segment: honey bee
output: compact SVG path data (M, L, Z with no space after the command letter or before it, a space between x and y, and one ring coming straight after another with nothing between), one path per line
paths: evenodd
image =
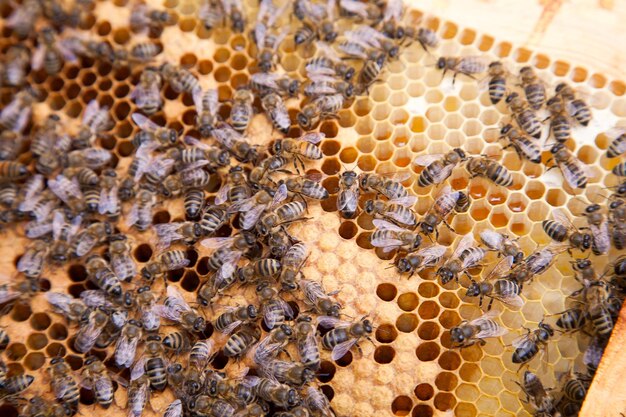
M230 336L223 349L223 352L226 357L242 357L253 345L257 343L261 336L261 329L255 324L243 324L239 329Z
M541 123L533 110L529 108L529 104L519 96L517 92L512 92L507 96L505 101L517 123L525 133L537 139L541 138L542 130Z
M399 45L389 39L382 33L370 26L364 25L358 25L355 29L346 31L343 34L346 40L339 45L340 49L349 56L366 60L372 57L371 51L378 51L382 52L389 58L397 58L399 54Z
M512 255L513 263L518 263L525 257L516 239L511 239L506 235L490 230L485 230L480 233L481 242L487 246L491 250L499 252L499 256L507 257Z
M624 200L618 200L616 199L609 204L609 208L608 221L611 226L610 237L614 247L619 250L623 249L626 245L626 208Z
M76 257L81 257L87 254L98 245L103 243L113 234L113 228L111 224L107 222L95 222L88 226L82 231L76 234L73 240L72 245L71 254Z
M418 249L422 242L422 236L418 233L414 231L410 231L400 227L393 223L380 219L374 219L373 223L377 228L372 235L370 239L372 246L379 247L385 252L389 252L395 249L400 249L410 253Z
M215 348L212 340L199 340L193 345L189 355L189 364L199 369L204 369L216 354Z
M557 143L552 147L550 151L553 155L553 159L556 165L561 171L564 178L570 187L575 188L585 188L589 179L592 175L588 167L576 157L561 143Z
M358 178L356 172L347 170L339 176L339 187L337 199L337 208L343 218L350 219L355 217L358 206L358 200L360 195Z
M526 159L531 162L536 163L541 163L541 150L538 144L530 138L519 132L520 131L510 124L506 124L500 131L500 139L506 138L508 141L508 145L503 148L513 147L520 159Z
M465 152L458 148L456 148L446 154L435 154L418 156L414 159L413 164L427 167L420 173L418 181L418 186L425 187L434 184L439 184L443 182L451 175L454 168L459 164L467 159Z
M319 316L317 320L321 326L333 328L322 337L321 345L325 349L331 351L331 356L332 360L337 361L350 351L353 346L356 346L359 351L361 350L358 343L361 338L365 338L371 341L370 336L373 330L373 326L369 319L363 317L357 321L352 323L343 321L335 317Z
M323 42L316 42L316 49L321 52L321 56L310 59L306 64L305 68L307 72L308 77L312 79L319 76L336 77L341 78L345 81L349 82L354 78L355 72L354 68L344 63L334 50L327 44Z
M292 386L301 387L310 382L314 379L315 375L314 371L310 370L300 363L278 360L276 359L263 363L261 369L261 374L278 382Z
M130 368L135 359L137 346L141 339L143 334L142 324L138 321L134 320L130 320L125 323L122 329L120 337L117 340L114 352L114 358L116 366L121 367Z
M218 115L217 114L219 106L218 97L218 93L216 89L210 89L203 91L199 86L192 91L192 95L197 114L196 119L196 125L200 134L204 137L209 136L218 119Z
M626 128L618 127L610 129L604 133L611 141L607 149L606 154L608 158L614 158L626 152Z
M82 118L82 126L89 129L92 134L97 134L110 129L114 124L109 113L109 107L100 105L96 99L89 101ZM86 150L87 153L92 153L103 152L106 150L99 150L95 149L93 150ZM97 167L89 166L95 169Z
M588 104L583 100L577 97L575 90L570 86L565 83L559 83L555 89L556 94L562 97L566 103L566 108L570 116L576 120L583 126L588 126L588 125L592 118L592 113Z
M199 88L199 80L189 71L174 65L168 62L164 62L159 68L160 73L165 81L166 80L174 91L179 94L183 92L192 93L195 89Z
M149 261L140 271L143 278L151 282L158 277L163 275L167 272L182 268L188 265L190 261L187 257L187 253L183 250L171 250L160 253L156 258L156 259ZM177 293L173 293L172 303L175 301ZM171 291L174 291L173 286Z
M580 329L584 326L587 321L587 316L586 312L582 309L577 307L573 307L566 310L558 314L559 317L556 322L556 326L562 329L567 332L572 332Z
M197 188L190 188L185 191L184 196L184 200L183 205L186 218L190 220L195 220L199 218L201 213L204 211L205 199L204 190ZM201 232L204 233L204 230Z
M520 69L519 75L522 87L524 91L527 100L533 110L540 110L546 99L546 94L545 87L542 80L538 77L532 67L528 66L525 66Z
M129 417L141 417L141 416L146 405L149 401L150 391L150 382L147 375L143 375L132 381L128 388L128 397L127 406Z
M388 201L378 200L366 200L364 207L364 212L372 216L381 217L403 227L410 229L414 229L417 227L418 223L417 215L415 213L410 207L415 200L415 196L409 196Z
M34 70L39 70L43 68L48 75L54 75L60 72L65 62L73 62L77 60L76 56L70 49L65 46L63 42L57 41L57 35L52 27L43 27L38 35L39 41L39 45L32 55L31 65Z
M198 11L198 17L202 23L205 29L210 30L217 27L222 27L226 19L226 15L222 6L222 2L217 0L208 0L210 1L204 2Z
M146 62L150 61L155 57L162 52L162 48L156 43L150 42L141 42L131 46L130 51L124 50L118 50L119 53L117 54L116 58L122 61L130 63L134 61L140 62Z
M221 0L223 8L226 14L229 18L231 23L231 29L235 32L240 33L244 31L246 22L245 21L244 13L244 9L242 4L240 0Z
M78 213L84 211L86 207L84 198L77 180L76 178L70 179L59 173L56 178L48 181L48 188L75 213Z
M50 256L53 261L60 263L66 262L69 259L71 250L71 242L78 231L82 223L82 216L76 216L68 223L65 216L60 209L54 212L52 224L53 243L50 249Z
M7 27L12 29L17 34L19 38L25 38L34 33L35 24L40 16L42 15L42 8L41 3L35 0L26 0L21 6L15 7L6 20Z
M304 177L291 177L284 180L280 180L277 185L280 185L284 183L288 191L294 193L299 196L302 196L318 200L323 200L329 198L329 193L319 182L322 176L316 176L312 174L308 174Z
M116 298L122 295L122 288L118 278L114 273L106 260L99 255L94 254L87 258L85 265L89 279L100 288L115 298Z
M310 316L301 315L296 320L296 324L294 329L296 345L300 361L303 364L310 369L315 370L319 370L321 362L319 349L315 334L315 330Z
M269 29L271 28L271 24L267 25L261 22L257 22L254 29L254 37L257 47L257 66L261 72L268 73L275 68L276 62L278 58L277 52L280 45L289 32L288 28L284 28L279 32L275 34L269 33ZM273 19L278 18L278 16L274 16Z
M3 400L5 400L9 397L14 396L24 391L34 382L35 378L34 376L26 374L22 374L5 378L0 388L0 392L2 395Z
M306 203L298 201L295 201L281 205L274 210L262 216L256 226L256 231L262 236L266 236L276 231L276 229L285 225L298 221L304 221L303 215L307 208Z
M201 245L213 249L218 249L213 252L207 261L207 268L212 271L217 271L218 281L227 280L233 275L236 269L236 264L244 253L256 244L256 238L252 233L245 231L237 235L231 237L221 238L211 238L201 241Z
M14 160L22 148L25 140L25 137L19 133L9 130L3 130L0 134L0 161ZM31 152L33 146L31 141Z
M302 275L300 271L308 255L308 249L304 243L296 243L288 248L281 260L282 265L279 278L279 282L283 291L293 291L298 288L298 283Z
M254 95L249 88L238 88L234 94L232 106L230 114L230 121L233 128L240 132L245 132L254 114L253 103L254 99ZM253 79L255 75L263 73L252 74Z
M487 71L488 71L488 76L485 80L487 83L489 96L491 103L495 105L501 101L507 91L507 79L509 75L509 72L505 66L501 61L494 61L489 64Z
M587 218L587 223L593 237L592 250L595 255L599 255L607 253L610 248L610 241L609 222L605 215L600 212L601 208L599 204L593 204L586 207L583 215Z
M133 144L137 147L143 143L156 141L162 146L171 146L177 143L178 139L178 134L176 130L160 126L155 123L140 113L133 113L131 116L133 120L141 130L133 139Z
M275 191L263 190L246 199L244 199L231 205L229 209L230 212L234 212L238 211L242 213L239 223L242 229L247 230L252 229L259 220L264 211L273 209L279 204L286 199L288 194L286 185L281 183ZM207 243L212 241L206 240Z
M276 93L283 97L297 97L300 90L300 81L283 74L269 73L253 73L250 79L250 87L259 95L263 97L271 93Z
M131 246L127 236L120 234L109 237L109 256L112 268L118 278L129 283L136 274L136 266L130 254L131 252Z
M308 133L296 139L286 138L276 140L272 146L272 149L276 155L286 155L294 158L294 166L298 172L299 171L297 163L299 163L302 169L305 169L302 159L315 160L321 159L323 156L321 151L317 145L324 139L325 133L313 132L312 133Z
M221 227L228 221L230 217L227 211L224 206L207 206L203 211L199 224L205 236L211 235Z
M90 312L88 306L80 299L76 299L68 294L56 292L48 292L46 295L46 299L51 306L54 312L61 314L70 322L80 322L87 318Z
M409 279L413 274L418 273L424 269L436 266L443 258L446 251L446 247L439 245L434 245L420 249L396 260L395 266L400 273L409 273Z
M77 410L80 396L79 387L75 379L72 374L70 366L65 361L63 357L55 357L50 360L50 364L46 371L50 377L50 384L56 399L63 404L67 404L71 409L75 411Z
M558 142L566 142L571 136L571 129L570 118L566 111L564 102L558 95L549 99L547 103L547 106L550 113L550 131L554 136L555 140Z
M1 329L0 330L0 352L3 352L6 348L10 342L10 337L6 331L7 330Z
M496 184L506 187L513 185L513 178L510 172L503 166L487 157L470 157L466 167L471 179L477 176L482 176L487 178Z
M262 106L268 117L276 129L283 133L288 133L291 123L287 109L280 95L273 93L269 93L262 97Z
M250 305L239 307L233 307L229 308L223 313L218 316L215 321L215 329L225 334L230 334L240 325L247 322L253 322L258 317L257 307L251 304Z
M187 330L194 332L199 332L204 330L206 324L205 319L189 306L175 286L167 286L167 296L163 305L155 305L156 313L162 317L179 324Z
M312 310L321 315L336 317L339 317L340 311L342 307L340 303L332 300L331 296L339 292L335 291L331 293L326 293L326 292L320 283L311 280L301 279L299 285L305 297L304 302L312 308Z
M49 251L49 245L45 242L41 240L36 240L30 245L29 245L24 253L20 258L17 264L17 270L25 275L28 279L34 279L39 278L43 269L43 265Z
M243 383L253 387L253 392L262 399L282 408L289 409L296 406L302 401L298 391L288 385L280 383L274 379L268 378L261 378L253 376L247 376Z
M513 256L507 256L498 262L483 281L477 283L472 279L470 284L467 289L466 297L479 297L479 304L481 307L485 296L491 299L486 310L491 310L494 299L514 308L521 308L524 304L523 299L520 297L521 291L520 285L513 280L503 278L506 274L510 272L513 264Z
M562 390L565 398L576 403L581 403L585 398L592 381L592 378L586 375L577 372L575 373L570 370L570 371L561 376L560 381L563 387Z
M453 192L450 186L446 185L439 191L433 204L418 224L424 234L430 235L434 232L438 237L438 225L442 223L449 229L453 230L446 220L447 218L456 207L460 197L460 191L455 191Z
M182 241L186 244L192 244L203 235L202 230L199 223L191 222L175 222L171 223L167 223L155 225L154 227L159 240L157 246L160 251L168 248L172 242Z
M332 95L325 95L317 97L304 106L302 108L296 117L300 127L307 131L313 129L322 119L335 118L337 113L343 106L345 101L343 94L334 94Z
M6 62L2 79L5 84L9 86L23 86L27 72L27 67L30 62L30 53L28 49L21 44L17 44L9 47L9 48L6 52Z
M278 291L269 286L269 282L265 281L258 285L256 289L257 294L261 303L261 310L264 324L270 329L272 329L281 325L289 318L294 318L294 312L290 305L278 296Z
M572 248L576 248L582 251L586 251L592 247L593 239L593 235L589 233L583 233L573 225L571 221L563 212L558 209L551 210L555 220L545 220L542 222L542 226L547 235L557 242L563 242L567 240Z
M540 379L533 373L529 371L525 371L522 384L515 382L519 385L526 396L526 402L529 403L534 410L536 416L542 416L557 415L556 406L554 398L548 392L544 387Z
M166 361L163 357L163 349L160 336L156 335L152 335L147 338L145 346L144 354L134 365L131 372L131 381L136 381L145 375L152 390L163 391L167 385Z
M476 74L484 73L487 69L487 64L483 57L473 56L469 56L467 57L440 57L435 65L439 70L443 70L443 76L445 77L446 72L449 71L454 72L453 81L454 86L458 74L462 74L474 79Z
M76 338L74 343L74 347L78 352L85 353L92 349L107 323L109 319L108 315L103 311L98 309L91 312L86 322L82 324L77 333Z
M553 328L548 324L541 321L538 325L537 329L533 330L527 329L527 334L520 336L511 343L515 349L512 358L512 362L523 365L531 360L536 356L540 349L546 350L549 339L555 334Z
M454 347L462 348L471 346L478 343L482 346L486 344L486 338L499 337L507 333L507 329L499 325L494 319L499 313L497 310L491 310L481 316L470 321L465 320L458 325L450 329L450 336Z
M227 124L222 122L217 124L217 127L213 129L212 134L216 141L232 154L239 162L250 162L256 160L258 155L257 149L252 145L237 131Z
M36 93L30 88L19 91L15 94L12 99L0 112L0 126L1 128L19 133L23 131L30 119L32 110L31 107L36 98Z
M140 231L144 231L148 229L152 223L152 210L157 201L155 191L147 186L143 186L138 192L134 203L130 211L127 216L126 225L129 227L133 226Z
M238 268L237 275L240 282L245 283L249 283L275 277L280 271L282 266L279 260L269 258L263 258L250 262L242 267Z
M175 400L167 406L164 412L164 417L182 417L183 415L183 407L182 402L180 399L176 399L178 400Z
M143 3L137 3L131 8L129 28L134 32L140 32L147 28L149 29L151 33L160 34L165 26L172 24L172 17L168 11L153 9Z
M473 247L474 238L472 234L468 233L460 240L451 258L447 260L443 266L438 269L436 275L440 277L443 285L444 285L454 279L458 282L459 274L463 273L469 277L467 270L472 268L478 266L480 261L484 258L486 251L479 247Z
M84 377L82 385L87 387L94 392L96 401L99 405L106 409L112 404L113 400L114 390L112 380L108 373L108 371L102 362L96 356L89 356L85 361L85 366L83 370Z
M130 97L141 111L147 115L152 115L162 108L163 102L160 93L163 81L162 77L157 68L151 67L147 67L142 72L140 76L139 82L131 92Z
M612 169L612 173L617 176L621 177L625 177L626 175L626 162L623 162L617 165Z
M566 244L554 243L554 242L546 246L537 250L527 257L514 268L508 278L514 280L521 286L524 282L532 280L535 276L540 275L547 271L554 263L556 260L558 255L567 249L570 246Z

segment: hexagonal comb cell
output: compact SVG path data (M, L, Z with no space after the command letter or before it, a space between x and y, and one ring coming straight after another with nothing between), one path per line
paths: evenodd
M499 131L510 118L504 100L495 107L477 81L459 75L454 84L432 65L432 56L480 54L514 64L516 73L522 65L531 65L548 85L565 80L590 99L594 116L624 126L626 84L598 72L498 40L489 35L411 10L406 14L437 32L443 43L426 54L417 42L407 42L397 59L387 64L378 81L317 127L326 136L320 145L322 160L306 163L307 173L314 169L331 197L320 204L309 203L306 223L292 225L289 232L309 245L312 253L302 269L304 277L322 282L328 290L338 290L337 299L345 308L346 320L369 314L374 322L373 344L361 343L362 356L356 348L334 362L325 351L316 378L338 415L369 415L426 416L454 414L461 416L522 414L525 406L520 402L517 368L511 361L511 351L492 339L487 344L454 351L449 329L481 315L464 287L484 278L498 258L495 252L486 253L483 269L473 268L455 284L440 285L434 270L424 270L407 279L393 266L399 251L374 250L375 217L364 212L365 200L381 197L373 192L363 192L354 219L340 219L337 207L340 191L339 174L346 170L383 175L406 173L403 185L420 198L414 207L420 218L432 207L441 186L420 187L416 181L426 168L412 163L418 155L443 154L460 147L472 158L488 155L511 172L515 185L503 188L484 176L470 177L462 163L450 174L449 183L454 191L466 191L471 201L468 212L454 214L432 239L448 248L448 258L461 234L495 230L516 241L527 255L551 241L540 224L558 207L580 226L587 225L578 200L603 203L598 196L618 182L609 172L617 163L605 157L608 141L596 127L573 126L573 138L565 144L573 156L595 169L584 192L564 187L548 151L541 148L541 163L530 162L512 148L503 150ZM199 78L203 88L216 88L221 105L218 115L229 122L237 90L249 84L259 70L254 40L248 33L234 33L227 28L212 28L207 20L197 18L202 6L186 0L147 1L149 6L168 11L172 20L156 32L131 30L128 25L130 3L124 0L97 2L79 27L91 31L113 47L129 47L143 40L157 41L163 49L162 62L172 62ZM113 124L95 144L113 153L111 165L124 175L136 154L137 127L130 115L140 111L134 92L141 81L142 66L109 64L85 57L65 64L59 73L48 76L43 69L29 75L28 83L43 90L33 117L38 124L52 111L71 123L80 120L92 99L110 108ZM50 310L42 294L30 301L19 298L0 320L12 338L3 354L11 374L33 373L38 390L50 357L64 357L77 376L84 369L85 357L75 346L77 327ZM570 280L574 272L570 264L561 257L549 271L524 288L527 305L520 313L495 301L502 325L511 331L503 340L509 344L523 326L535 328L541 317L566 306L561 298L578 289ZM199 137L193 96L164 83L157 92L165 104L150 116L153 122L194 138ZM212 279L208 252L198 246L184 249L189 265L167 272L162 280L181 289L189 299ZM75 298L96 287L79 259L45 273L50 291L66 291ZM570 363L579 362L589 341L576 333L570 343L551 350L547 373L540 375L546 386L555 386L555 373L566 371ZM278 49L280 73L301 78L306 75L305 62L318 52L314 44L296 47L291 33ZM130 230L120 221L115 232L128 234L133 242L130 257L139 270L159 257L153 234ZM260 114L256 114L247 133L263 153L278 135ZM151 213L154 225L187 219L179 200L168 200ZM9 231L5 241L15 242L5 249L6 273L12 275L26 244L23 235ZM113 372L129 379L129 372L115 367L110 347L91 351ZM292 124L288 136L298 136L295 117L303 103L297 98L285 100ZM212 205L222 184L217 173L200 199ZM0 50L5 51L19 37L2 23ZM224 355L217 355L211 366L229 372L237 366ZM243 1L248 25L252 25L259 2ZM215 232L218 237L236 236L241 230L226 225ZM0 88L2 106L10 101L13 90L3 84ZM211 340L222 340L210 324L201 333ZM93 394L81 390L80 403L94 404ZM154 410L165 410L166 399L156 394ZM15 6L2 4L0 14L6 20ZM17 409L3 404L0 415L17 415ZM233 304L245 304L249 294L234 296ZM28 47L38 47L40 42L27 40ZM22 162L29 163L33 155L25 155ZM425 235L421 245L432 244ZM296 308L294 315L308 313ZM130 210L120 213L123 221ZM109 252L97 250L108 259ZM254 108L261 111L259 99Z

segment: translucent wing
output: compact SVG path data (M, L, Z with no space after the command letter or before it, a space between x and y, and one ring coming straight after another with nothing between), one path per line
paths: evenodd
M87 125L91 122L94 117L96 116L100 109L100 106L96 99L92 99L88 104L83 115L82 122Z
M499 279L506 275L510 272L514 260L512 256L507 256L500 260L490 272L487 276L486 280L495 279Z
M429 247L421 249L416 254L424 258L424 264L427 264L443 256L446 251L446 247L439 245L434 245Z
M605 219L600 225L589 224L589 228L592 232L593 238L594 253L603 254L607 253L610 248L610 239L609 224Z
M505 328L499 325L492 320L483 318L482 317L473 321L474 324L483 328L476 335L477 338L482 338L499 337L504 335L508 333L508 329Z
M436 161L440 160L443 158L444 154L427 154L429 155L425 155L417 156L413 161L413 165L427 166L431 164Z
M402 246L403 242L402 240L396 239L392 237L384 237L376 235L371 235L371 242L372 246L378 247L386 249L386 253L396 247Z
M267 206L263 205L258 205L253 207L250 211L245 212L240 218L240 222L241 228L245 230L249 230L253 228L258 221L261 215Z
M571 168L576 167L585 177L589 178L586 167L579 160L574 157L570 158L571 165L566 163L561 162L557 162L560 169L566 182L570 185L570 187L575 189L579 187L578 182L579 175Z
M228 198L228 191L229 193L231 187L227 184L223 184L218 191L218 192L215 198L215 203L216 205L220 205L226 202Z
M507 295L501 294L493 294L492 297L510 306L512 306L518 308L518 309L523 307L524 305L524 300L517 294L511 294Z
M522 347L527 347L528 345L533 343L531 339L532 335L532 333L528 333L518 337L512 341L512 346L517 349L518 349Z
M168 248L172 242L184 239L184 236L178 232L181 224L180 222L170 223L158 224L154 226L157 235L159 240L158 241L157 247L162 250Z
M17 298L22 294L18 292L11 289L7 287L3 287L5 288L0 288L0 304L3 304L13 300Z
M380 230L388 230L398 232L404 232L405 230L395 224L382 219L373 219L373 223L376 228Z
M81 300L90 308L96 308L100 306L104 306L106 308L112 307L114 305L109 301L108 301L106 292L102 290L84 290L80 295Z
M454 252L452 257L454 258L458 258L462 252L471 247L474 241L474 237L472 233L467 233L469 234L464 235L462 239L459 242Z
M256 84L262 85L269 88L274 89L278 89L277 79L279 78L278 74L272 73L256 73L251 76L251 83Z
M346 327L350 325L350 323L334 317L328 316L321 316L317 317L317 323L322 326L329 328L334 328L339 326Z
M190 146L197 147L201 149L206 150L210 149L210 146L201 142L200 140L195 138L191 136L186 135L183 139L186 144Z
M183 411L182 402L180 399L177 399L171 403L166 409L164 413L163 417L180 417L183 415Z
M391 200L390 199L390 203L398 204L403 206L406 207L413 207L417 202L417 197L415 196L410 195L402 197L401 197Z
M213 249L218 249L228 245L232 245L233 241L234 241L235 237L216 237L212 238L208 238L201 241L201 245L208 248Z
M352 338L339 344L332 349L331 357L335 362L341 358L350 351L351 348L355 345L358 340L357 338Z
M321 142L325 137L325 134L322 132L310 132L312 133L307 133L300 137L299 140L308 142L313 144L317 144Z
M565 226L571 231L575 231L576 229L567 215L559 209L557 208L556 208L552 210L553 217L555 221Z
M403 10L404 6L402 0L390 0L386 3L385 10L383 16L383 22L393 21L400 22L402 19Z
M131 117L135 123L140 129L148 131L153 131L157 130L161 126L159 126L144 115L140 113L132 113Z
M193 89L192 94L193 101L196 109L197 114L209 109L204 109L203 104L203 94L202 88L198 85Z
M469 56L467 57L463 57L458 67L459 71L471 74L480 73L486 71L487 67L489 64L489 58L484 56Z
M302 279L300 283L301 288L306 298L310 304L315 304L318 299L327 297L319 283L310 280Z
M505 237L500 233L496 232L492 230L485 230L480 232L480 237L482 242L492 250L498 250L502 247L502 243Z
M340 211L346 208L352 209L352 208L356 209L358 200L357 194L351 190L347 190L341 194L345 197L342 199L337 199L337 207Z
M100 198L99 206L98 210L100 214L106 214L108 213L113 214L116 212L119 205L118 192L118 186L116 185L107 190L103 188L101 191Z
M281 184L275 192L272 202L270 206L271 207L275 207L287 198L288 194L288 192L287 188L285 184Z
M143 355L135 364L132 369L131 372L130 380L133 381L141 377L145 372L144 368L145 364L147 358Z
M43 66L43 65L46 49L44 45L41 45L37 48L36 48L32 55L31 60L31 65L34 70L40 70Z
M68 294L55 292L46 292L46 298L49 304L55 309L67 316L70 314L70 305L74 298Z
M115 350L115 362L117 366L129 368L132 364L135 358L137 346L140 339L139 337L131 338L124 337L120 337L117 342ZM143 369L143 366L140 367Z
M341 8L353 14L357 15L363 19L367 19L368 15L367 8L367 4L359 1L353 0L340 0L339 3Z
M316 48L321 54L322 55L335 62L341 62L341 59L334 49L329 45L325 42L317 41L316 44Z
M54 212L52 225L53 237L55 241L60 238L66 223L65 217L61 210L58 210Z

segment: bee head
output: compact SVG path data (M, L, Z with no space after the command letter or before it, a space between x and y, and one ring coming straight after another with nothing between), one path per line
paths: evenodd
M372 199L368 200L367 200L364 206L364 211L368 214L372 215L374 212L375 208L375 204L374 200L370 200Z
M511 123L504 125L501 129L500 134L504 136L505 135L509 133L513 127Z
M205 319L201 317L197 317L194 321L193 326L194 331L199 332L203 331L204 330L206 326Z
M288 393L287 400L289 407L294 407L300 403L300 398L297 391L295 389L291 388L290 388Z
M465 336L461 328L457 327L453 327L450 331L450 334L451 340L457 343L461 343L465 341Z
M397 268L399 272L404 273L408 272L412 269L410 264L409 261L405 258L401 258L396 261L396 268Z
M373 327L371 321L368 319L367 319L363 321L363 328L366 333L371 334L373 331Z
M293 334L293 330L292 327L286 324L279 325L281 330L285 335L290 336Z
M311 124L311 119L303 112L299 112L297 115L297 120L300 126L306 130L310 129L312 127Z
M472 282L468 287L466 292L466 296L473 297L475 297L479 295L480 293L480 285L476 282Z
M345 71L344 78L347 82L348 81L352 80L355 74L355 69L351 67L350 67Z
M254 307L252 304L247 306L247 314L250 319L254 319L258 316L258 312L255 305Z
M367 187L369 176L369 174L363 174L359 176L359 182L360 186L363 190L367 190L368 187ZM347 171L346 174L348 173Z
M438 60L436 65L439 70L444 69L446 66L446 58L444 57L440 57Z
M519 97L518 93L514 92L512 92L506 97L505 102L508 104L512 103L511 102Z
M454 278L454 275L450 269L443 267L437 271L436 275L437 275L441 277L441 281L444 285L449 282Z
M585 210L586 213L592 213L597 211L601 209L601 206L598 204L593 204L586 207Z
M561 150L564 149L564 145L561 143L557 143L551 148L550 152L553 154L555 154Z

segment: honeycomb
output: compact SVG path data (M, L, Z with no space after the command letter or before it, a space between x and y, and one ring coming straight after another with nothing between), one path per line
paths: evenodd
M455 170L449 181L454 189L468 189L473 203L468 213L454 215L451 224L456 234L442 227L439 242L450 247L463 234L492 228L518 238L525 254L549 242L540 225L557 206L574 217L583 210L585 200L602 203L604 188L616 185L616 178L608 173L617 162L603 156L609 139L600 133L608 126L626 125L626 85L583 67L578 67L437 18L429 18L425 23L442 37L437 55L485 55L519 65L532 65L550 86L563 79L588 96L595 117L591 127L576 129L568 147L584 162L593 167L594 175L585 191L564 187L557 170L547 172L545 165L527 163L498 144L498 127L508 114L502 103L494 107L475 81L459 78L455 85L432 66L434 58L415 45L403 49L399 59L388 65L382 80L338 114L338 119L324 121L319 129L327 135L321 146L325 159L306 167L326 174L323 184L332 197L309 208L309 221L291 226L291 233L312 247L304 272L309 279L321 281L328 291L339 290L337 297L350 317L372 314L376 323L375 344L363 343L363 359L354 351L334 363L326 352L319 380L337 415L485 416L526 415L519 391L517 365L512 364L509 343L525 327L534 327L545 315L563 311L565 297L577 288L568 257L563 257L525 291L526 305L518 312L499 305L501 323L510 330L501 343L492 339L484 346L452 351L448 330L463 320L477 317L481 310L463 297L464 290L453 284L442 287L430 272L407 279L389 267L391 255L372 250L369 238L374 228L371 217L362 212L355 220L341 220L336 210L337 172L355 166L356 172L410 172L410 178L403 182L419 198L416 210L423 215L433 203L433 189L416 186L420 168L411 163L415 155L444 153L459 146L472 155L487 154L506 166L513 174L515 184L509 190L479 178L469 181L463 168ZM134 150L130 140L138 129L128 118L137 108L129 96L140 74L82 58L78 63L66 65L60 75L47 77L42 71L32 73L30 82L47 92L34 111L34 122L40 122L52 111L63 114L71 129L91 99L110 106L116 127L98 144L115 152L114 166L125 172ZM173 11L176 23L163 29L164 49L160 59L181 65L199 76L204 87L218 87L222 115L228 115L234 89L248 82L254 62L249 38L220 28L209 32L196 20L197 2L182 0L151 1L147 4ZM29 304L19 303L0 322L13 338L5 354L10 374L30 373L38 378L28 392L47 395L44 372L47 358L62 354L78 376L84 358L73 350L69 339L72 330L61 317L50 312L44 296L38 294ZM129 13L127 0L98 1L84 29L116 45L127 46L146 38L127 29ZM536 369L546 386L555 386L554 372L563 372L580 359L587 342L583 337L561 336L550 344L547 370ZM162 92L166 105L153 118L187 134L194 130L194 107L189 95L179 95L166 86ZM76 295L89 286L83 267L73 264L45 272L42 288ZM189 300L207 273L201 266L206 253L199 245L188 253L196 262L167 276L169 283L178 283ZM26 242L21 229L5 231L0 238L2 271L9 276L17 275L15 267ZM304 77L304 61L315 54L314 48L296 48L289 37L280 47L280 67L291 76ZM155 253L153 232L127 232L133 239L133 254L139 270ZM248 131L253 143L266 146L274 136L264 115L256 115ZM183 220L181 199L167 200L154 214L154 223ZM152 399L153 412L160 414L172 399L167 392ZM10 30L3 28L0 40L2 51L15 39ZM0 407L0 416L17 416L17 410L10 405ZM214 365L228 370L239 366L219 357ZM293 120L300 103L292 99L287 103ZM116 404L125 405L125 390L116 391ZM4 19L11 13L11 5L3 2L0 13ZM87 406L94 401L84 389L80 401ZM2 88L2 105L11 100L10 91ZM409 19L420 20L422 12L411 9ZM251 13L257 6L257 0L244 0ZM90 408L92 415L105 415L104 409ZM114 406L112 412L121 415L124 411ZM231 302L246 300L241 294Z

